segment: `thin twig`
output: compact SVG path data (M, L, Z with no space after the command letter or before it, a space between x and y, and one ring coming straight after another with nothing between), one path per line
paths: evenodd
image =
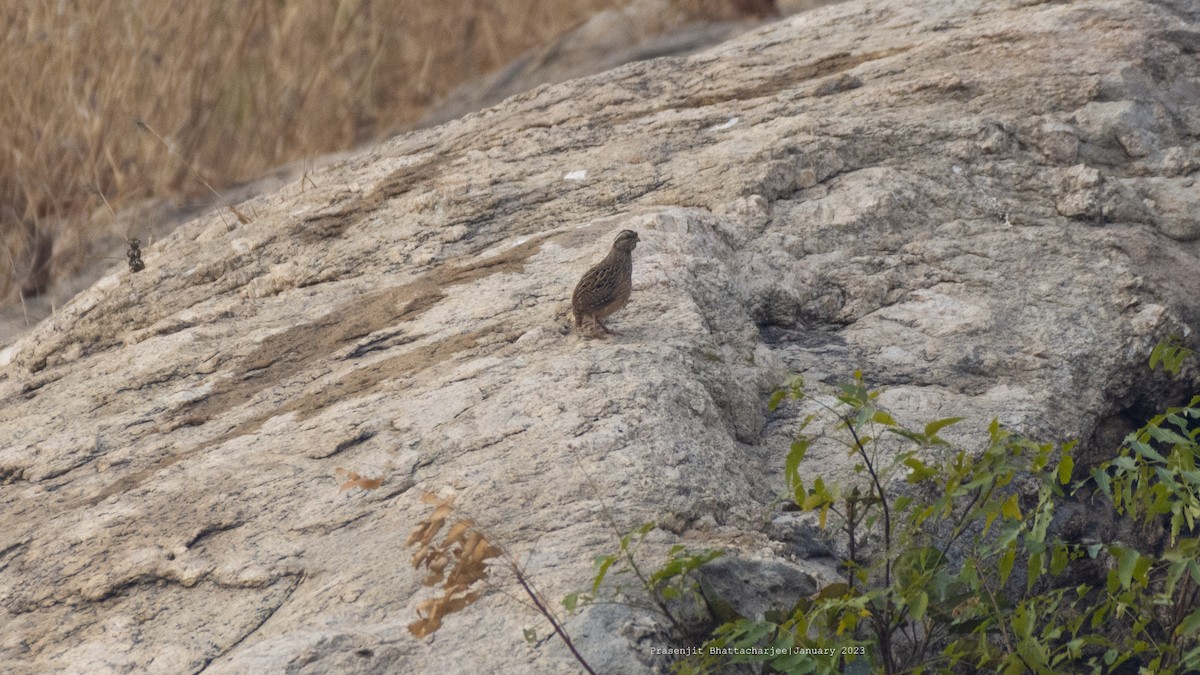
M882 483L856 431L849 418L844 418L847 428L851 433L859 454L863 458L865 466L871 477L872 482L879 497L884 519L883 528L885 552L885 587L891 587L891 521L890 510Z
M583 668L591 675L596 675L595 672L584 658L578 651L567 633L555 619L549 609L543 604L538 595L531 587L518 567L510 561L513 570L519 582L537 608L550 623L555 631L564 642L573 655Z
M25 321L26 327L29 328L30 324L29 316L25 300L20 281L13 257L7 245L5 245L5 251L10 263L13 274L13 280L16 286Z
M147 131L160 141L172 156L176 157L185 168L211 192L221 202L235 215L241 224L246 225L251 221L211 186L193 166L175 150L173 146L169 143L143 119L136 119L136 124L141 128Z
M655 590L651 586L647 578L637 565L632 553L624 546L622 550L629 566L641 583L647 594L663 616L668 619L681 637L686 637L688 632L666 606ZM624 538L596 483L579 460L575 457L576 464L588 481L602 508L602 514L619 540Z

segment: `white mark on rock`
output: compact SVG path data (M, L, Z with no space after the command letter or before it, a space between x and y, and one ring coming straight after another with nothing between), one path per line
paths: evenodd
M173 394L167 400L173 404L181 404L194 402L206 398L212 390L212 383L207 382L198 387L184 389Z
M564 179L566 180L579 181L585 179L587 175L587 170L577 170L565 174Z
M740 121L740 117L733 117L721 124L712 126L707 130L711 131L717 131L727 129L732 127Z
M955 165L952 168L953 173L957 174L961 174L963 170L961 166Z

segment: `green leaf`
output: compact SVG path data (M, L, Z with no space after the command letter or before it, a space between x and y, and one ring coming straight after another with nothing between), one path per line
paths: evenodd
M1060 484L1065 485L1070 482L1074 466L1074 462L1072 458L1069 454L1064 454L1060 460L1057 470L1058 479Z
M953 417L951 418L946 418L933 421L927 424L924 429L925 436L932 438L936 436L937 432L942 429L962 421L965 418L959 417Z
M993 523L998 514L995 510L988 510L986 517L983 532L986 535Z
M599 569L593 581L592 592L593 594L597 593L599 588L603 581L608 571L616 561L616 557L611 554L606 556L601 556L596 559L596 564Z
M579 593L572 593L563 598L562 603L568 612L574 612L578 604Z
M1034 584L1042 573L1044 561L1044 554L1039 552L1029 556L1027 567L1027 591L1031 590Z
M873 422L887 426L897 426L897 422L890 414L883 410L876 410L871 418Z
M1150 426L1148 430L1151 436L1156 440L1174 445L1181 445L1186 446L1191 444L1190 440L1183 437L1171 430L1155 426ZM1157 453L1153 454L1157 456L1155 461L1166 461Z
M886 430L892 433L903 437L917 444L924 445L928 443L929 439L924 435L901 428L897 427L890 427Z
M1136 549L1130 548L1117 549L1113 548L1118 560L1118 581L1121 588L1128 588L1131 582L1135 566L1140 558L1140 554Z
M919 621L923 619L929 602L928 594L923 591L919 591L914 597L910 605L910 612L913 619Z
M1194 583L1200 584L1200 564L1197 564L1196 560L1188 560L1187 563L1189 573Z
M1168 343L1165 341L1161 341L1153 347L1149 360L1149 366L1152 371L1156 368L1157 364L1163 359L1164 353L1169 347Z
M1197 609L1188 615L1179 625L1176 629L1175 634L1187 638L1193 638L1200 629L1200 609Z
M1052 575L1059 575L1065 570L1071 558L1070 553L1066 546L1058 544L1053 547L1051 556L1050 571Z
M1015 520L1022 520L1022 515L1018 503L1018 495L1012 494L1003 504L1001 508L1001 512L1004 517Z
M775 411L786 395L785 390L779 390L772 394L768 402L768 411Z
M1013 615L1012 626L1017 636L1026 641L1031 635L1035 624L1033 615L1025 605L1019 605Z
M836 582L823 587L814 598L818 600L825 600L841 598L847 595L850 589L848 584L840 582Z
M1136 464L1134 460L1127 456L1121 456L1112 460L1111 464L1128 472L1136 472Z
M1016 551L1014 545L1009 545L1002 556L998 563L998 570L1000 574L1000 584L1006 583L1011 573L1015 560Z
M788 454L785 459L785 479L789 487L795 491L802 490L802 482L799 472L799 467L806 454L809 447L809 441L807 437L802 437L797 439L792 443Z
M908 483L919 483L940 474L938 470L925 464L915 457L909 457L903 461L904 465L910 469L907 478Z
M683 561L679 559L671 559L665 565L654 572L650 577L649 582L651 587L655 588L659 586L661 582L671 579L681 574L683 570Z
M1153 561L1149 556L1142 556L1139 554L1137 561L1134 567L1132 579L1137 581L1141 587L1146 587L1149 581L1148 574Z
M1183 432L1188 433L1190 426L1184 418L1175 413L1171 413L1166 416L1166 420L1175 426Z

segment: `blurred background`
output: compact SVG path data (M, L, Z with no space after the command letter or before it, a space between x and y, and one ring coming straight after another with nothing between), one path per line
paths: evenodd
M0 199L0 321L29 326L101 273L73 284L63 283L89 265L104 270L119 264L102 256L123 256L126 236L146 240L214 203L218 191L234 203L271 187L267 173L293 181L328 155L469 112L540 83L588 74L632 60L695 51L760 23L831 0L442 0L258 0L241 2L16 0L1 3ZM0 328L0 345L12 336Z

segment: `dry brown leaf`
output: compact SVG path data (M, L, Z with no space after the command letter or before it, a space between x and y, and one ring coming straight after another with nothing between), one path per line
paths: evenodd
M424 545L413 554L412 562L413 568L418 568L434 555L438 553L438 550L433 547L428 545Z
M469 531L473 524L470 520L460 520L451 526L445 537L445 544L447 547L461 539L463 535Z
M458 562L448 576L446 584L448 588L452 585L465 588L486 577L486 568L478 562L460 558Z
M339 492L347 490L356 487L365 490L371 490L376 489L382 485L383 478L373 479L364 477L356 472L350 471L338 466L335 470L335 474L342 475L347 479L339 488Z
M406 540L405 547L410 547L422 537L428 524L427 521L422 521L415 526Z
M467 552L473 551L478 542L483 538L477 531L472 530L472 531L468 533L461 546L460 555L464 558L469 558Z
M423 534L420 540L423 545L429 545L437 533L441 529L445 522L445 518L441 518L429 521Z
M449 558L444 555L440 555L427 563L427 566L430 571L441 574L450 561Z
M441 606L442 611L440 615L444 616L450 613L458 611L473 603L478 600L481 594L478 592L472 592L464 595L447 599Z
M476 556L479 561L481 561L499 556L501 552L499 548L495 546L485 539L480 542L476 549Z
M411 623L408 627L411 634L418 638L424 637L436 631L441 625L440 617L432 617Z
M442 503L444 501L432 492L424 492L421 497L422 502L428 504Z

